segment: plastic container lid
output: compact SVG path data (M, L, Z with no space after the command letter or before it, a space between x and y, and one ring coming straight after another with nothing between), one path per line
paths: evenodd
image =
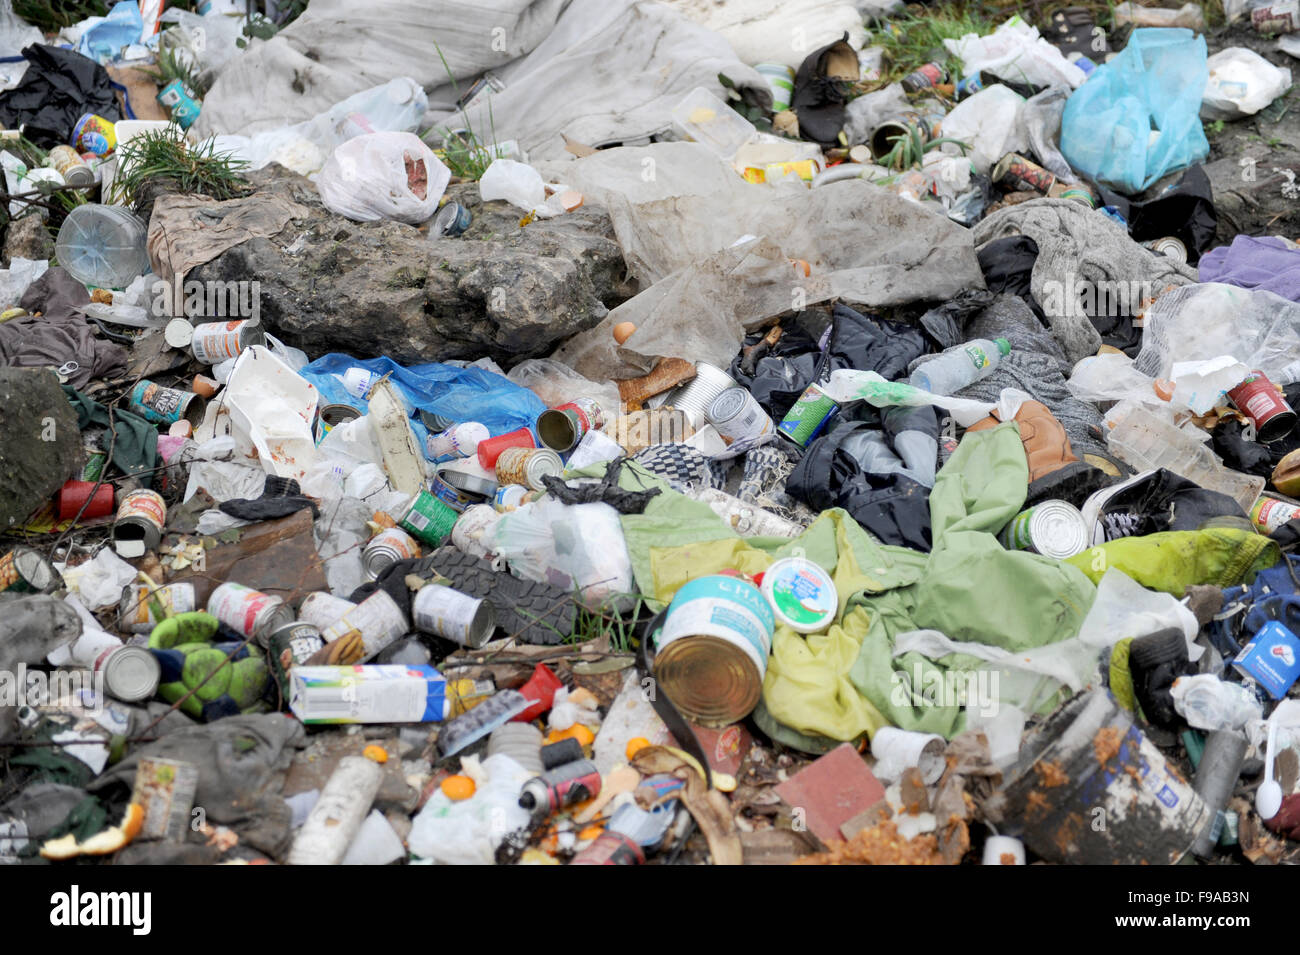
M751 123L706 89L697 86L670 112L674 123L692 139L704 145L723 160L731 160L740 147L756 136L756 129Z
M822 567L804 558L790 557L776 561L764 573L760 589L771 605L777 621L802 634L823 633L838 617L838 595L831 577Z

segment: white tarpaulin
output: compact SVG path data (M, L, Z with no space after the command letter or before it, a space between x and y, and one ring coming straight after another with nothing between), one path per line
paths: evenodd
M722 36L695 24L657 0L572 0L549 36L528 55L491 75L505 84L501 92L477 98L463 114L436 116L433 105L441 91L431 93L430 119L445 120L447 126L470 128L481 141L516 139L532 161L567 158L564 136L593 147L646 142L652 135L672 133L671 111L694 87L703 87L721 97L727 95L717 79L719 72L770 102L770 89L757 71L739 61Z
M694 22L719 33L729 42L738 57L747 64L775 63L797 68L810 53L839 39L848 31L850 44L857 50L864 45L867 35L863 27L863 12L883 12L901 4L895 0L869 0L855 4L841 0L664 0Z
M350 95L400 76L411 76L429 91L448 84L453 77L464 92L483 71L503 66L531 51L550 33L567 0L366 0L313 0L305 13L269 41L251 40L249 49L226 64L205 99L195 130L201 135L221 133L247 135L307 120Z

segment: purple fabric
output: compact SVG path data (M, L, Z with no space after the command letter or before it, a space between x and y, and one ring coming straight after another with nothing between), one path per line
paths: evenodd
M1229 246L1220 246L1205 253L1199 263L1199 281L1224 283L1250 289L1260 289L1272 292L1291 301L1300 302L1300 249L1289 248L1279 237L1257 237L1237 235Z

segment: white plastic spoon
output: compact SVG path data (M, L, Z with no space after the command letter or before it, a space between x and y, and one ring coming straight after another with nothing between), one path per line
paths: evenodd
M1274 756L1278 724L1275 720L1270 726L1267 743L1267 749L1264 778L1256 793L1255 806L1261 820L1268 820L1277 815L1281 808L1283 797L1281 786L1274 778Z

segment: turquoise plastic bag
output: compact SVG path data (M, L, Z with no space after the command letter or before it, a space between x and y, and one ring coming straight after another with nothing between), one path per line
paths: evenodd
M1068 98L1063 114L1060 149L1074 170L1124 193L1134 195L1172 171L1207 158L1209 147L1198 113L1208 77L1206 40L1189 29L1140 29L1133 31L1126 48L1113 59L1097 68L1085 84Z

